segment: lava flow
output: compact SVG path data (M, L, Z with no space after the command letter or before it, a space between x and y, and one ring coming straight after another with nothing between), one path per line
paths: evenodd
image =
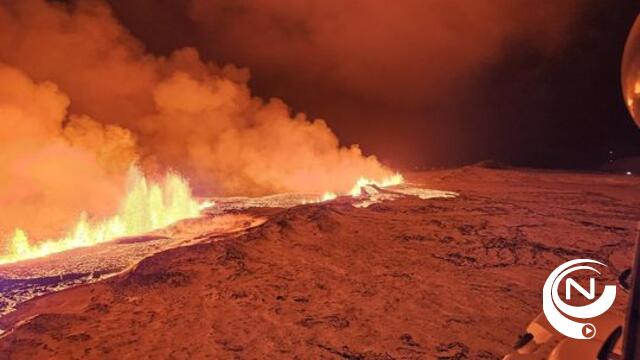
M49 239L32 245L26 232L18 228L8 242L8 252L0 256L0 264L10 263L30 259L38 258L76 248L90 246L123 237L139 235L168 226L180 220L199 216L202 208L213 206L212 202L206 201L201 203L194 199L188 181L176 172L167 173L162 183L150 182L137 168L132 167L129 174L129 190L117 214L107 219L99 221L88 220L86 213L82 215L73 229L66 236L56 239ZM358 179L347 195L354 197L360 196L364 187L371 185L385 187L402 184L404 180L401 174L397 173L380 181L362 177ZM338 195L332 192L325 192L320 199L310 203L334 200Z
M129 190L117 214L107 219L100 221L92 221L88 219L86 214L82 214L72 231L62 238L46 240L35 244L30 243L27 233L21 229L17 229L9 240L8 252L0 256L0 264L41 257L75 248L89 246L126 236L138 235L167 226L180 220L198 216L203 205L212 205L208 203L201 204L193 198L190 186L186 180L177 173L168 173L162 182L157 183L149 181L135 166L129 173Z
M374 185L380 187L385 187L402 184L404 180L403 176L399 173L395 173L394 175L383 179L382 181L378 181L364 177L360 177L350 191L349 194L353 196L357 196L361 195L363 188L368 185Z

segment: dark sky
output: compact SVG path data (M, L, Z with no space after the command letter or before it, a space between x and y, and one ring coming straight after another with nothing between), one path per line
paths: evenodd
M541 167L586 168L605 163L612 149L615 157L640 156L640 132L629 118L620 95L619 66L626 34L640 8L635 1L519 1L398 1L394 3L374 1L230 1L222 0L160 1L142 0L138 1L110 0L121 22L154 53L165 54L184 46L195 46L205 59L221 63L232 63L251 68L253 92L264 98L281 97L295 110L326 119L343 143L360 143L363 149L398 167L454 166L492 158L516 165Z

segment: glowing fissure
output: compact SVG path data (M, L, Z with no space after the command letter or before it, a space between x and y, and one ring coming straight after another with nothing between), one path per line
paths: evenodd
M394 175L384 178L379 181L364 177L360 177L356 182L349 192L344 195L349 195L353 197L357 197L362 195L363 189L367 186L375 185L382 188L397 185L404 184L404 177L399 173L395 173ZM302 202L305 204L310 203L317 203L329 201L336 199L339 195L333 192L326 191L321 197L316 200Z
M8 246L4 255L0 255L0 264L8 263L37 258L77 248L90 246L123 237L139 235L168 226L180 220L199 216L202 210L215 204L211 201L198 202L194 199L188 181L178 174L170 171L161 183L151 182L134 166L129 172L129 190L117 214L103 221L89 221L86 214L82 215L73 229L65 237L47 240L32 244L26 232L17 228L8 241ZM363 177L359 178L348 194L355 197L360 196L364 187L371 185L384 187L402 184L404 180L401 174L397 173L379 181ZM326 192L317 200L304 203L316 203L334 200L338 195L332 192Z
M107 219L100 221L89 221L86 214L81 215L75 227L63 238L45 240L36 244L31 243L26 232L21 229L17 229L9 240L6 252L0 256L0 264L41 257L75 248L90 246L121 237L137 235L168 226L180 220L199 216L202 205L193 198L190 186L186 180L177 173L167 173L162 182L157 183L149 181L137 168L131 168L129 175L129 189L117 214ZM209 201L203 206L212 206Z
M360 177L352 188L349 193L352 196L358 196L362 194L362 189L366 186L370 185L374 185L380 187L385 187L397 185L402 184L404 180L403 176L399 173L397 173L392 176L383 179L382 181L378 181L364 177Z

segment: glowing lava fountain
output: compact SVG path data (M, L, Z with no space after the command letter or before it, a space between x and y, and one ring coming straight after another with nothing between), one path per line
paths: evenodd
M129 190L117 214L107 219L100 221L91 221L87 219L87 215L83 213L72 231L62 238L46 240L37 244L31 244L26 233L18 228L8 240L7 252L0 254L0 264L41 257L75 248L90 246L121 237L137 235L168 226L180 220L199 216L202 206L193 198L190 186L186 180L177 173L168 173L160 183L149 182L137 168L131 168L129 175Z
M399 173L395 174L380 181L378 181L364 177L360 177L352 188L349 193L350 195L355 197L361 195L362 191L365 186L374 185L380 187L385 187L397 185L404 183L404 177Z
M43 241L36 244L31 243L26 232L18 228L8 240L4 254L0 254L0 264L10 263L30 259L38 258L76 248L86 247L123 237L141 235L170 225L180 220L199 216L202 209L213 205L213 202L207 201L200 203L194 199L191 189L186 179L176 173L169 172L160 183L150 182L137 168L133 167L129 174L129 190L117 214L105 220L89 220L86 214L81 215L75 227L63 237ZM359 178L348 194L355 197L360 196L366 186L374 185L380 187L384 187L402 184L404 180L401 174L397 173L379 181L363 177ZM310 203L329 201L335 199L338 195L332 192L326 192L321 198Z

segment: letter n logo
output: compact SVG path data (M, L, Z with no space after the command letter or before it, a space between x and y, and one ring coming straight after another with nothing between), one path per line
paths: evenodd
M567 278L566 282L566 295L565 293L566 300L571 300L571 287L575 288L578 291L587 299L592 300L595 298L595 279L590 277L590 281L589 292L585 289L572 278Z

